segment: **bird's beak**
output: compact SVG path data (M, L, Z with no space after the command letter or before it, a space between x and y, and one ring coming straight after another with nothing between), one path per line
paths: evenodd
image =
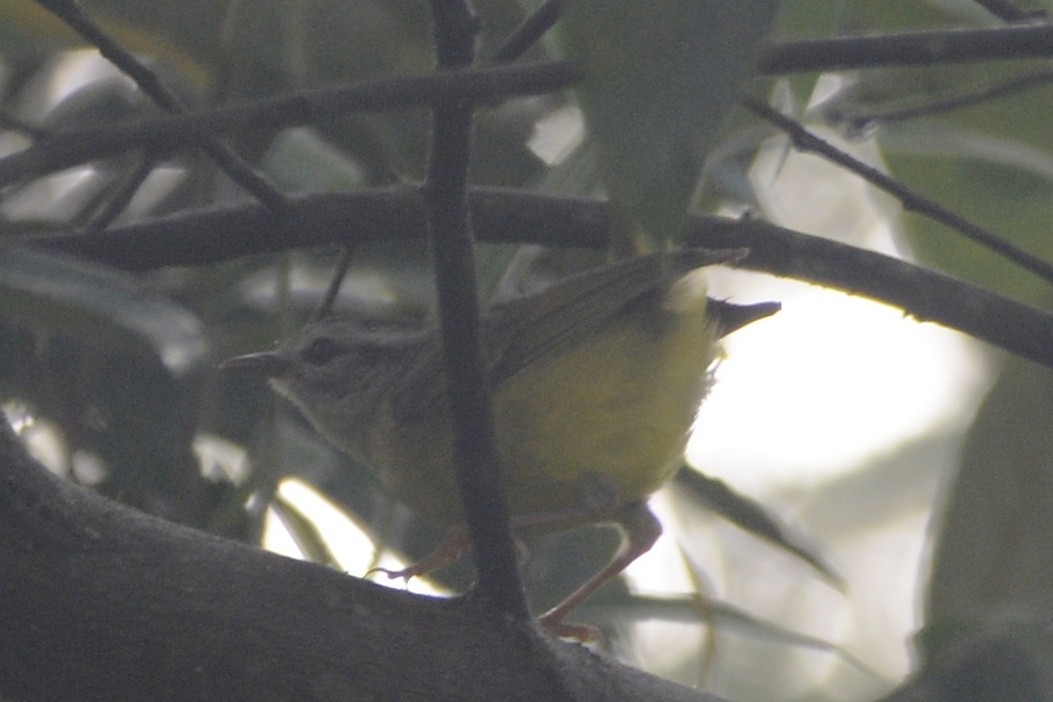
M719 320L720 330L720 336L725 336L757 320L773 315L781 309L781 302L765 302L748 305L737 305L723 301L711 299L709 301L709 313Z
M259 352L230 358L220 363L219 368L225 371L231 371L269 378L279 377L287 372L291 367L290 361L281 354L274 352Z

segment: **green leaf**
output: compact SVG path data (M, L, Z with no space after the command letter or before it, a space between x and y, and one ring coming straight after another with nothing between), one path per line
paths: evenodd
M207 355L207 346L199 320L186 310L149 292L132 276L95 264L57 253L7 246L0 260L0 316L15 324L70 337L114 351L121 350L151 354L175 377L201 370Z
M935 546L922 643L927 658L937 658L947 646L964 636L1011 625L1053 621L1053 434L1050 430L1050 419L1053 415L1053 376L1048 369L1012 357L982 406L967 437L959 471L947 497Z
M1053 152L1048 148L1053 132L1049 121L1043 118L1053 107L1053 93L1034 83L1029 90L976 103L959 101L963 97L1006 84L1035 71L989 64L941 68L939 77L923 72L871 77L870 97L863 97L856 113L876 115L873 123L880 127L879 138L894 175L938 203L1035 256L1049 260L1053 252L1047 226L1053 211L1048 194L1053 178ZM926 262L1006 294L1037 302L1043 301L1048 283L1024 273L1017 265L964 238L960 234L917 214L907 218L909 240L920 257ZM920 108L934 104L957 104L961 106L953 111L906 122L882 117L887 108Z
M721 516L749 533L766 540L807 563L839 589L845 590L844 580L819 554L779 522L778 518L758 502L735 492L724 482L704 475L696 470L686 467L677 472L676 481L683 494L698 502L700 507Z
M202 380L207 367L208 347L198 317L153 293L132 276L63 255L7 245L0 260L0 358L0 381L5 396L26 401L35 413L60 426L71 465L94 465L91 481L99 491L150 512L185 523L203 526L218 505L192 450Z
M844 4L843 30L850 32L901 31L931 29L941 26L960 26L964 24L981 24L994 25L1002 22L973 0L855 0Z
M1053 128L1046 117L1053 108L1053 94L1039 78L1042 72L1015 62L979 62L967 64L865 71L851 85L822 107L823 113L855 134L876 134L892 176L935 202L1032 255L1049 261L1053 256L1053 240L1047 234L1053 208L1048 193L1053 179ZM924 262L997 291L1034 302L1042 302L1049 283L1026 273L1016 264L920 214L905 215L906 233L914 252Z
M269 506L278 520L286 528L297 547L307 560L333 567L339 567L339 561L334 555L321 531L315 523L296 506L284 498L278 493L274 498Z
M1048 624L1053 618L1053 496L1053 434L1049 430L1053 412L1053 376L1048 369L1011 357L976 417L967 438L958 475L949 487L938 529L925 612L925 625L918 641L923 654L923 668L904 693L888 699L911 699L918 688L936 700L1053 700L1053 635Z
M1051 178L1034 169L988 158L967 158L965 148L957 156L927 157L917 154L900 153L889 158L895 177L918 184L918 190L952 211L1030 254L1046 260L1053 258L1053 240L1048 235L1048 224L1053 216L1053 201L1048 197ZM1039 304L1049 287L1049 283L1023 269L1018 264L917 213L906 217L908 238L915 252L923 262L1011 297ZM932 138L930 144L944 143L955 135L953 126L943 125L940 135ZM1032 151L1032 160L1037 166L1042 158L1053 166L1053 158L1039 151ZM1028 149L1026 144L1002 142L1021 151ZM988 146L993 140L985 139Z
M770 41L797 40L802 38L817 39L836 35L849 6L855 3L850 0L795 0L782 3L780 11L774 25ZM788 75L780 79L786 83L795 101L805 106L813 93L821 74L813 73L801 73ZM784 106L776 104L781 110Z
M716 627L722 631L769 642L832 654L863 673L878 678L878 674L847 650L835 644L817 637L793 631L774 623L761 619L730 603L701 596L651 596L626 593L602 599L598 597L586 601L575 612L594 625L607 626L628 620L643 621L662 621L693 624L702 623Z
M569 56L580 63L584 75L578 92L590 137L597 146L609 196L627 219L633 237L641 232L653 242L665 242L682 234L686 210L697 183L703 157L738 98L741 85L750 74L756 46L766 34L779 6L774 0L741 0L736 2L657 0L648 3L630 0L576 0L568 6L562 29L562 40Z
M262 163L264 173L283 189L296 192L305 191L337 191L365 185L366 175L361 164L350 158L315 129L306 127L285 130L277 136L265 155Z
M1046 622L1033 622L1028 624L1018 624L1000 631L989 631L963 641L940 654L939 660L931 661L905 685L882 698L880 702L996 702L1025 700L1037 702L1053 701L1053 667L1048 663L1053 657L1053 633Z

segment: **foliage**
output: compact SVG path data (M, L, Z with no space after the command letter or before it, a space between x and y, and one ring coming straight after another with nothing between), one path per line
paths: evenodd
M365 469L334 451L258 384L218 373L219 359L268 347L314 314L327 292L340 246L275 252L271 249L209 265L133 271L40 247L17 246L72 232L85 236L199 209L254 202L202 148L131 151L7 187L0 195L0 400L57 470L141 509L229 537L258 542L269 504L311 558L339 563L336 547L277 487L292 476L310 485L384 546L413 557L429 549L437 533L385 499ZM1052 176L1049 69L1036 60L958 62L950 55L923 65L844 68L745 78L753 57L782 42L848 33L1003 27L986 3L816 0L724 3L571 3L558 43L545 38L528 49L526 61L579 60L583 78L578 92L532 92L476 111L471 184L536 190L559 196L610 194L631 248L678 238L689 213L738 212L779 220L754 169L775 151L787 170L792 146L776 129L735 105L740 91L769 103L950 209L1040 259L1053 260L1053 239L1047 236ZM769 680L716 678L721 691L739 700L782 694L787 676L798 699L862 699L873 695L965 700L972 690L1014 690L1018 698L1053 699L1048 623L1053 605L1049 584L1050 521L1049 368L991 354L991 389L969 429L934 429L856 467L859 475L904 474L888 495L937 489L913 471L950 445L928 546L933 557L918 640L919 658L908 684L873 680L843 650L830 675L791 670L797 647L815 644L724 602L709 608L692 597L660 602L614 587L585 615L603 626L620 653L646 641L626 623L650 616L741 630L775 648ZM432 70L432 21L423 3L329 0L235 3L95 0L84 12L151 68L181 104L195 110ZM16 0L0 5L3 72L0 149L8 155L66 131L159 116L163 110L44 7L67 5ZM226 135L227 144L284 193L354 192L423 179L428 163L428 114L415 109L348 111L287 129L267 125ZM896 244L929 266L1045 310L1050 281L933 222L927 209L911 212L868 191ZM427 241L394 233L354 243L351 267L333 307L382 314L426 314L434 297ZM577 585L607 554L609 535L591 531L536 542L526 579L539 609ZM506 62L501 43L535 7L533 2L479 1L481 64ZM528 255L518 245L480 244L476 263L482 291L506 290L505 273ZM824 561L746 500L734 501L722 513L740 523L759 518L780 548L824 568ZM678 518L690 522L717 501L711 486ZM674 657L654 667L694 680L698 667ZM442 574L444 586L464 590L471 578L464 565ZM806 209L833 208L840 194L814 194ZM1015 653L985 665L982 653L1000 648ZM569 254L556 257L556 268L579 265ZM1023 332L1052 338L1049 326Z

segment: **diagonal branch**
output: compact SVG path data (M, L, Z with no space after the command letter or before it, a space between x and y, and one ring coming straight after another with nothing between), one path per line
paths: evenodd
M738 264L748 269L815 283L896 306L918 319L937 322L1053 369L1053 314L908 262L758 221L706 216L693 219L690 244L712 248L750 248L751 254ZM259 253L340 244L353 245L368 240L399 236L424 238L425 226L419 189L409 185L392 188L359 190L352 193L294 196L287 217L278 222L259 204L196 211L94 233L73 232L32 239L40 245L136 271L170 265L201 266ZM594 200L553 196L499 188L473 188L470 194L472 225L480 240L606 249L611 218L607 203Z
M145 94L161 107L170 113L177 114L186 112L186 108L175 94L168 89L157 75L106 33L71 0L35 0L41 5L57 16L97 48L102 55L133 80ZM200 145L223 171L262 202L272 209L280 212L285 204L285 195L250 166L226 144L214 138L202 139Z
M491 63L496 64L508 63L518 58L532 46L557 22L560 17L564 0L547 0L539 7L508 35L491 57Z
M323 123L331 117L355 111L388 111L464 102L474 104L518 96L543 94L568 87L576 80L576 74L569 62L548 62L511 66L477 68L365 82L346 87L310 90L269 99L172 116L52 134L44 141L0 160L0 187L101 158L109 157L136 148L148 148L160 151L183 149L213 136L255 129L288 127Z
M867 164L862 162L815 135L796 122L757 100L748 98L743 102L747 109L785 132L798 150L817 154L859 176L869 183L897 198L905 209L919 214L951 228L971 240L1004 257L1008 260L1049 282L1053 282L1053 265L1001 238Z
M799 279L894 306L920 321L930 321L961 332L1053 369L1053 316L1047 311L1019 302L972 284L902 260L819 237L807 235L758 221L705 219L695 223L689 241L695 245L718 248L743 247L750 249L750 254L736 265L741 268Z
M338 88L315 90L176 116L56 134L37 145L0 159L0 187L136 148L179 149L217 135L253 129L290 127L324 122L327 118L353 111L381 111L436 106L454 102L489 103L517 96L544 94L572 86L578 76L567 60L508 66L476 68L366 82ZM786 42L769 46L761 54L757 69L764 75L888 66L925 65L946 62L1050 57L1053 53L1053 26L1042 24L970 30L947 30Z

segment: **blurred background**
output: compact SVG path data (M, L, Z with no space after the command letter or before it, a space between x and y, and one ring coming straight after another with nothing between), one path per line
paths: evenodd
M708 488L677 480L652 498L666 531L658 545L573 617L602 627L609 651L636 666L739 700L862 700L901 694L966 644L1024 651L992 674L1030 681L1049 694L1052 517L1049 437L1053 392L1049 371L874 302L798 282L731 270L714 270L710 294L736 302L780 300L784 311L727 338L713 393L702 406L687 454L693 467L739 494L730 512L757 508L783 530L774 543L705 508ZM0 261L0 400L8 417L49 469L153 514L359 574L422 556L441 534L380 494L366 467L351 465L262 383L220 375L215 364L232 355L266 349L305 322L321 301L342 252L337 248L258 255L206 267L129 272L41 250L8 247ZM1050 258L1052 91L1041 60L764 77L720 94L728 108L695 156L705 166L692 194L695 212L747 216L938 268L1034 305L1049 304L1047 284L914 214L843 169L793 150L785 136L733 106L739 88L764 99L845 150L1042 257ZM162 78L187 106L199 108L381 77L428 72L431 67L431 27L425 3L321 0L228 2L96 0L83 9ZM160 114L136 85L36 3L10 0L0 4L0 155L13 154L57 131ZM9 241L72 229L98 229L250 199L199 151L173 154L132 153L18 183L0 192L0 232ZM231 145L286 192L333 192L421 179L426 159L427 115L421 111L351 114L308 127L238 134ZM511 100L478 112L472 181L572 196L601 196L601 168L573 93ZM1002 21L973 1L801 0L782 3L772 41L856 32L999 26ZM334 308L386 315L428 315L434 302L426 242L395 238L358 247ZM590 528L531 541L524 574L538 610L557 601L606 560L617 540L609 530ZM481 291L495 291L510 266L532 260L529 276L600 259L509 245L482 245L478 257ZM481 57L488 58L537 2L480 0ZM408 587L452 594L471 585L471 568L465 562ZM525 59L555 58L565 50L547 35ZM984 98L983 91L1019 83L1028 88Z

